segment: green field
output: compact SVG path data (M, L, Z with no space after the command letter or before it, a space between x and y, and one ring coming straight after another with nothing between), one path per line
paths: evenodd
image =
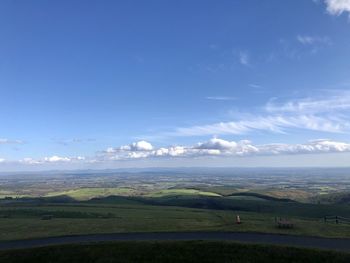
M119 197L111 197L93 200L87 202L51 203L47 200L43 201L31 200L24 202L16 202L4 204L0 208L0 240L28 239L41 237L101 233L134 232L185 231L245 231L331 237L350 237L350 225L330 223L324 223L321 216L328 212L329 206L283 202L265 201L241 200L217 197L167 196L161 198ZM276 216L283 216L295 222L295 229L281 229L277 228L274 221ZM350 206L331 206L332 212L346 215L350 214ZM237 214L241 216L242 224L238 225L234 222ZM44 215L52 215L52 220L41 220Z
M134 194L135 192L133 189L129 188L78 188L80 189L75 189L66 191L52 192L51 192L45 196L47 197L60 196L67 196L81 201L83 200L87 200L98 197L105 197L113 195L125 196L129 196Z
M82 188L69 190L65 191L51 192L45 195L46 197L63 196L67 196L75 199L80 201L100 197L105 197L114 195L119 196L129 196L140 195L148 197L154 197L177 196L182 196L186 195L191 196L220 196L222 195L212 192L204 191L193 189L166 189L158 191L150 191L144 194L132 188L118 187L120 188L99 188L93 187L95 188Z
M216 196L218 197L222 195L213 192L203 191L198 190L194 189L165 189L167 190L162 190L158 192L154 192L147 195L145 196L152 197L157 197L176 196Z
M0 252L0 262L9 263L31 263L40 263L49 262L54 263L73 262L82 262L86 263L93 262L105 263L118 262L226 262L239 262L243 263L254 262L261 263L266 262L271 263L308 262L336 262L343 263L350 261L350 255L343 253L286 247L257 245L240 244L232 242L206 241L182 241L172 242L115 242L84 245L74 245L52 246L40 248L5 251Z

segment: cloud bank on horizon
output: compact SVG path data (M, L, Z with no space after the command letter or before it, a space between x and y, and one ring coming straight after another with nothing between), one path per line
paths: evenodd
M177 129L162 136L174 137L183 136L195 137L204 135L215 136L230 134L246 135L257 130L273 133L292 134L294 129L322 131L330 134L339 133L350 134L350 92L342 90L326 92L327 96L315 98L305 98L279 102L275 98L270 100L262 107L265 115L257 116L251 113L243 114L240 120ZM100 163L118 161L157 158L169 159L178 157L185 158L194 158L206 156L221 157L234 157L299 154L339 153L350 152L350 142L335 141L330 139L317 139L298 144L282 143L256 144L248 140L231 141L214 137L207 141L200 142L190 146L182 145L176 145L165 147L156 147L147 141L142 140L117 147L109 147L105 150L97 151L94 156L80 156L72 157L55 155L36 159L29 157L18 160L8 160L1 158L0 163L17 163L29 165L38 165L48 163ZM21 140L0 139L0 144L22 144Z
M234 157L257 156L285 155L308 154L331 153L343 153L350 152L350 143L334 141L327 139L321 139L312 141L302 144L290 144L278 143L258 145L247 140L235 141L229 141L218 138L213 138L205 142L198 143L192 146L172 146L155 148L151 143L144 141L140 141L117 147L110 147L103 151L99 151L95 156L87 156L67 157L57 156L45 157L40 159L26 158L15 161L8 161L4 159L0 159L1 163L15 163L29 165L38 165L52 163L104 163L108 162L154 158L161 158L165 159L180 158L217 157Z

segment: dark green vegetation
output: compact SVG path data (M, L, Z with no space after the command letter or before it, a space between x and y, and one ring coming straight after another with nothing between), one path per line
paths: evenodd
M334 252L285 247L241 244L230 242L200 241L178 241L176 242L121 242L105 243L85 245L74 245L54 246L41 248L5 251L0 252L0 262L9 263L33 262L37 263L46 262L56 263L65 262L82 262L86 263L93 262L105 263L116 262L267 262L271 263L276 262L280 263L295 262L350 262L350 254Z
M329 205L307 204L292 201L263 199L264 200L253 200L237 199L230 197L224 197L193 195L176 195L174 196L152 197L131 197L113 196L85 201L74 201L73 199L61 197L34 199L21 199L4 201L0 207L0 240L7 240L69 235L100 233L134 232L193 231L243 231L331 237L350 237L350 224L337 224L333 221L324 222L323 216L331 214L342 215L346 217L350 217L350 207L346 205ZM296 226L292 229L280 229L276 227L275 217L289 218ZM235 216L239 214L242 221L242 225L236 225Z
M312 201L315 203L334 204L350 204L350 192L341 192L337 193L333 193L322 195L320 195L313 197Z
M340 215L350 218L350 205L334 205L302 203L291 201L287 201L283 199L280 200L276 199L272 201L268 196L264 201L252 199L247 201L246 197L256 197L256 194L250 195L246 194L241 196L239 196L244 198L218 197L192 196L174 196L168 197L147 199L145 198L134 198L142 203L156 205L176 206L197 208L221 210L252 212L267 214L273 214L277 216L309 218L322 218L326 215ZM114 199L111 196L109 200Z

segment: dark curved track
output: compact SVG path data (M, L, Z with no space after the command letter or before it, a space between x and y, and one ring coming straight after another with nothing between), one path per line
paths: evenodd
M258 243L302 247L335 250L350 252L350 239L340 239L312 237L272 234L233 232L163 232L159 233L126 233L104 234L98 234L71 236L55 237L27 240L21 240L0 242L0 250L38 247L43 246L63 244L71 244L95 242L112 241L155 241L178 240L216 240L235 241L247 243Z

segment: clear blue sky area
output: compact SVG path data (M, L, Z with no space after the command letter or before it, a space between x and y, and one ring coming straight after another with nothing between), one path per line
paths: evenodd
M189 165L202 165L196 158L210 159L213 165L227 164L227 159L238 160L268 156L272 166L284 155L317 154L321 164L328 154L338 153L342 162L328 165L344 165L348 161L350 146L350 1L330 0L267 0L216 1L212 0L87 1L1 0L0 5L0 171L17 167L32 169L33 165L49 168L59 164L68 167L119 167L126 162L132 165L180 165L184 162ZM282 164L289 166L288 157Z

